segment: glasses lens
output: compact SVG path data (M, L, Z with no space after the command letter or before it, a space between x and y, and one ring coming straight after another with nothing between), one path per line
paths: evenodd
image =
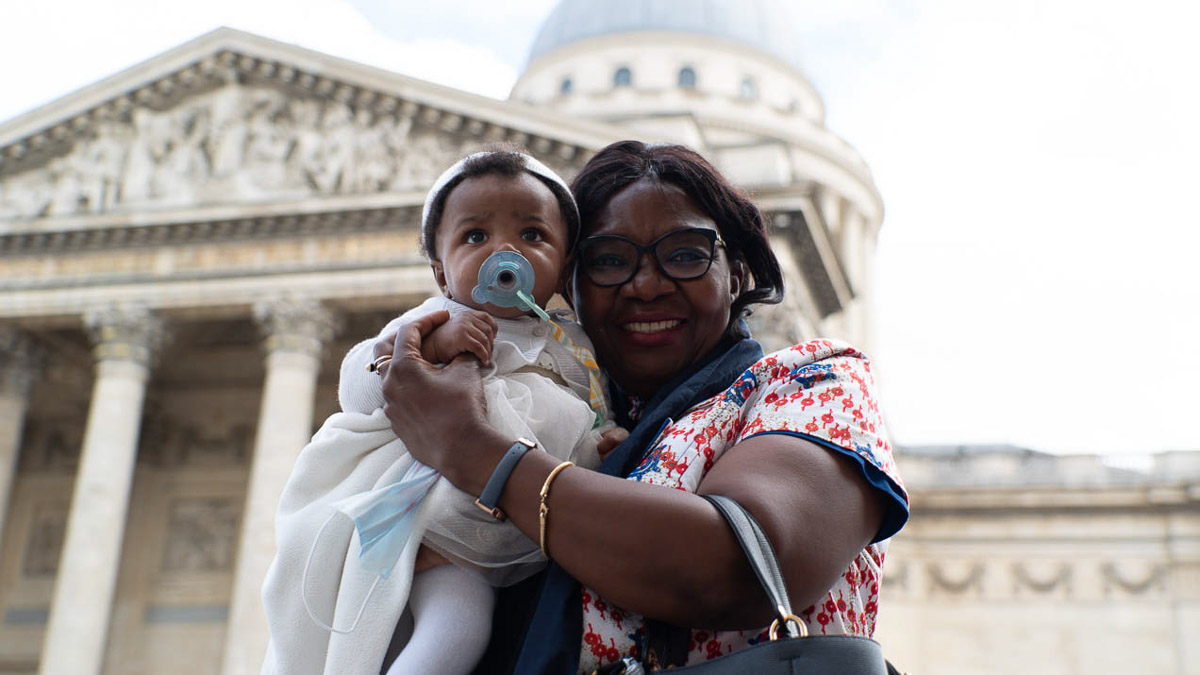
M639 256L639 250L629 242L615 238L598 237L582 241L579 256L579 263L583 271L593 283L603 286L622 284L632 276Z
M694 279L704 275L708 270L712 262L715 245L715 233L711 230L681 230L665 237L659 241L656 247L655 254L661 268L671 277L678 280Z

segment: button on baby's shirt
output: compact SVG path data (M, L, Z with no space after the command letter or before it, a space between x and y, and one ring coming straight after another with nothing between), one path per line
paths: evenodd
M545 335L547 331L546 327L542 325L537 325L533 330L533 334L536 336L541 337Z

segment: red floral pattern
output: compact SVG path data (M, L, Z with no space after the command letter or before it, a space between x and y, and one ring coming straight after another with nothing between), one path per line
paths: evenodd
M880 410L873 394L874 382L867 358L845 344L830 340L813 340L764 357L721 394L697 406L679 420L665 427L645 458L628 479L694 492L705 474L728 448L754 435L772 432L793 432L839 446L885 473L907 503L895 465ZM867 546L853 561L821 601L798 612L812 634L872 635L875 627L886 541ZM638 656L638 645L644 632L644 618L611 605L589 588L582 589L585 633L579 672L586 672L625 656ZM713 659L765 639L766 628L755 631L693 630L688 664Z

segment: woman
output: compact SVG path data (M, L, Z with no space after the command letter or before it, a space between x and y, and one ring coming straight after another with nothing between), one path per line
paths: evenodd
M746 646L759 639L774 613L723 518L699 494L725 494L745 506L763 525L777 552L794 605L813 634L872 634L886 541L907 519L907 498L894 467L866 358L846 345L820 339L764 357L741 321L750 304L781 299L782 275L769 246L762 214L705 160L686 148L625 141L600 150L572 183L583 221L573 281L565 291L610 378L614 407L631 437L607 457L599 473L567 466L542 452L526 452L513 464L502 460L515 443L487 426L477 365L462 358L440 371L419 358L420 337L438 323L436 315L402 328L395 345L377 344L377 355L394 354L384 382L387 416L414 456L472 495L500 490L498 506L522 531L546 548L553 562L536 589L515 589L502 619L482 671L586 672L630 654L657 665L696 663ZM663 624L693 627L689 640L663 628Z

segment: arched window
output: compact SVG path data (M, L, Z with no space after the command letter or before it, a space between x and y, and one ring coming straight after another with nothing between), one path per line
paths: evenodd
M632 75L631 70L627 67L622 66L615 71L613 81L613 86L616 88L631 86L632 80Z
M692 90L696 88L696 74L693 68L686 66L681 68L678 74L678 84L680 88Z
M740 91L740 98L749 101L756 100L758 96L758 89L755 80L749 76L745 76L741 82Z
M573 82L570 76L563 78L560 84L560 95L566 95L570 94L573 90Z

